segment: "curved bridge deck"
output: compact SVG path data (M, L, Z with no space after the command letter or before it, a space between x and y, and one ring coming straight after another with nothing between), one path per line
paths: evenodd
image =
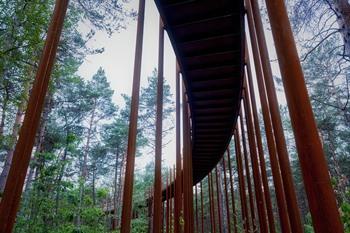
M199 183L216 165L224 153L230 140L232 131L238 115L242 87L244 60L244 5L242 0L219 0L215 1L207 0L155 0L177 57L184 80L191 110L192 126L192 144L193 184Z

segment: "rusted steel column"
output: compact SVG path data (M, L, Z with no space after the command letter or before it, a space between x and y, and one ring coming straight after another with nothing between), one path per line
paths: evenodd
M164 79L163 75L164 61L164 29L163 24L161 18L159 21L159 37L158 60L158 74L157 93L157 97L156 122L155 145L155 167L154 190L154 210L153 233L161 233L161 221L162 217L161 213L162 195L162 176L161 172L162 150L162 130L163 108L163 87ZM168 198L167 201L167 206L166 204L167 212L168 215ZM168 193L168 186L167 184L166 192ZM168 229L168 221L166 226ZM168 181L168 175L167 177L167 183Z
M185 230L185 233L193 233L193 227L194 223L193 214L193 191L192 168L191 142L190 121L189 110L187 101L187 97L185 93L185 87L183 84L183 145L183 154L184 162L183 160L184 170L183 168L184 176L184 206L187 208L184 208L185 218L185 222L184 226Z
M234 233L238 233L237 224L237 219L235 203L234 191L233 180L234 177L233 176L231 164L230 147L231 146L228 146L227 153L228 165L229 171L230 185L232 209L233 220L234 228Z
M195 185L195 208L196 224L196 230L195 232L199 233L199 226L198 211L198 196L197 185Z
M170 232L173 232L173 205L175 189L175 164L173 168L174 169L170 169L170 192L171 196L170 201Z
M282 178L280 173L278 161L273 143L274 143L272 136L272 132L268 131L270 130L269 126L270 122L266 122L265 127L267 134L267 138L269 138L268 142L268 146L269 150L271 167L272 173L275 189L278 208L280 220L281 230L286 233L291 232L291 230L288 215L287 207L283 189ZM250 106L250 100L247 88L244 91L244 96L245 96L244 100L247 107L247 114L251 115ZM254 119L254 124L257 129L259 125L258 119ZM267 195L266 199L271 203L271 197ZM261 141L260 134L259 137L256 137L258 142Z
M337 233L344 231L340 218L334 193L331 183L326 159L323 151L308 94L293 35L285 6L283 0L267 0L266 3L279 63L290 115L294 133L306 191L315 231L316 233L331 232Z
M21 197L24 182L31 155L36 133L40 120L44 101L47 91L52 70L61 33L68 5L69 0L56 0L54 11L48 31L47 36L34 82L24 120L19 135L18 141L15 148L12 164L9 173L0 205L0 232L11 232L14 224Z
M204 211L203 196L203 192L202 181L200 182L201 198L201 233L204 233Z
M271 166L273 178L276 194L277 202L279 212L281 227L282 232L291 232L291 227L289 221L287 205L284 191L283 186L281 173L276 152L276 147L273 135L270 116L264 87L262 78L257 78L258 86L262 108L263 116L268 147ZM255 125L257 142L259 151L263 152L260 130L257 109L256 105L254 89L252 81L252 76L250 64L249 59L246 59L247 69L247 74L246 79L248 79L249 88L245 90L245 93L249 93L248 90L250 91L250 95L246 94L247 101L250 102L249 98L251 95L251 100L253 112L254 124ZM256 68L262 70L258 66ZM254 43L253 39L251 43Z
M180 220L182 205L182 175L181 177L182 168L181 163L182 165L181 158L181 141L180 136L181 138L180 129L180 111L181 107L180 102L180 72L179 67L177 62L176 67L176 172L175 187L176 185L175 191L175 195L174 202L175 200L174 222L174 233L181 233Z
M237 169L239 180L238 178L239 184L239 188L241 203L241 210L242 214L243 228L244 232L248 233L249 231L248 211L247 204L244 178L242 160L241 150L240 139L238 129L237 127L234 133L234 134L236 157Z
M254 233L257 229L257 221L255 217L255 211L254 200L251 182L250 172L249 165L247 148L246 144L245 131L243 124L243 119L244 118L240 117L240 123L242 135L243 152L244 162L246 173L247 182L248 192L249 201L250 211L252 223L252 229ZM273 218L273 213L272 216L272 222L274 225ZM266 198L266 193L264 193L265 195L265 200ZM270 200L270 204L271 204L271 200L269 199ZM261 162L260 165L261 167ZM266 181L267 183L267 178ZM272 206L271 209L272 211Z
M214 198L213 181L212 176L212 172L209 173L209 177L210 183L209 181L210 191L210 203L212 215L212 229L213 233L216 233L216 222L215 209Z
M268 232L268 228L266 220L265 204L263 200L263 194L260 177L258 158L257 159L256 143L255 139L253 126L252 122L251 115L247 114L247 106L244 106L246 121L248 137L250 153L252 163L253 177L255 189L256 199L258 211L260 230L263 233Z
M165 188L166 198L164 203L166 204L165 211L166 233L169 233L169 177L167 174L166 180L166 184Z
M219 179L218 175L219 176L217 168L217 165L215 168L215 174L216 186L217 202L218 218L219 228L219 232L222 233L222 223L221 208L222 210L221 206L220 195Z
M129 128L128 143L126 163L125 177L124 182L123 203L121 225L121 233L129 233L130 229L132 210L132 195L133 191L134 171L135 158L136 146L137 124L138 112L139 99L140 79L141 68L142 50L143 32L144 26L144 18L145 0L140 0L138 14L137 33L135 53L134 73L133 82L132 98L131 103L131 108Z
M231 233L231 220L230 216L229 201L227 185L227 181L226 166L225 156L223 156L223 162L224 178L224 183L225 195L226 209L227 225L228 233ZM229 150L228 148L227 150Z
M282 181L284 186L286 198L288 200L287 204L292 233L299 233L303 232L303 228L295 190L286 143L283 131L283 128L279 110L279 106L275 89L269 58L261 17L257 0L250 0L251 4L248 4L248 13L253 15L261 59L261 62L263 70L265 83L272 121L278 155L282 176Z

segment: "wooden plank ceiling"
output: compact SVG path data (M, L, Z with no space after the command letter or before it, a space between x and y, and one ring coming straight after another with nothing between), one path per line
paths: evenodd
M204 178L216 165L223 155L231 138L231 134L237 118L242 87L244 56L244 9L243 0L155 0L178 60L183 75L191 109L192 127L193 180L195 184Z

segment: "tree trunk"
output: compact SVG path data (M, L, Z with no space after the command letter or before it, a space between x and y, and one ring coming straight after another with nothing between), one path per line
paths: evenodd
M337 16L337 21L339 25L340 31L342 35L344 42L344 56L348 59L350 59L350 5L348 1L349 0L334 0L333 3L333 7L336 12Z
M94 163L92 171L92 194L93 206L97 205L96 204L96 192L95 188L96 176L96 167Z
M22 103L18 108L16 116L14 125L12 130L11 139L11 143L10 148L7 152L6 158L5 160L5 164L0 176L0 192L1 194L4 190L6 182L11 165L15 146L17 140L18 132L23 120L23 109L25 104Z
M69 139L68 141L69 133L69 129L66 129L66 137L64 153L61 159L61 163L62 163L58 177L56 181L56 190L55 205L55 209L56 217L58 214L59 205L60 195L60 188L61 182L63 178L65 169L65 162L67 158L68 153Z
M85 182L87 178L88 174L87 161L90 148L90 144L92 133L92 129L94 122L95 114L96 104L95 102L94 106L90 120L89 125L88 131L86 144L84 150L83 160L82 167L82 171L81 176L79 182L79 202L78 207L77 222L77 226L80 231L81 221L81 213L83 201L85 185Z
M1 111L2 111L0 123L0 140L3 136L4 132L5 121L6 115L9 99L9 94L6 88L5 89L5 94L3 102Z

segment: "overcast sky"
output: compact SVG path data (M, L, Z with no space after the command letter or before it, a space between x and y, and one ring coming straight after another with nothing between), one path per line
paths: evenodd
M120 107L123 103L123 99L121 96L122 92L131 96L135 48L136 38L136 20L130 21L126 29L116 33L110 37L105 33L101 32L97 32L95 36L88 44L92 47L104 47L106 52L96 55L88 56L80 68L78 73L84 78L89 79L95 74L99 67L103 68L110 83L111 87L115 92L112 100ZM142 61L141 84L144 87L147 83L147 77L150 76L154 68L157 68L158 58L158 47L159 15L153 0L146 0L145 18ZM175 94L175 56L167 35L165 35L164 76L167 82L171 87L171 92ZM172 140L163 150L164 165L172 165L175 158L175 147L174 130L167 140ZM148 155L142 158L137 158L136 163L137 168L141 168L152 159L152 155ZM138 0L132 0L127 6L138 10ZM89 25L83 23L81 31L89 31Z
M130 95L132 88L132 83L136 33L136 21L130 21L126 29L118 32L109 37L106 33L101 32L97 32L95 36L89 43L90 46L95 48L100 47L104 47L106 52L96 55L88 56L80 68L78 73L84 78L89 79L95 74L99 67L102 67L105 71L112 88L115 92L113 98L114 102L121 107L123 100L120 94L124 93ZM153 69L157 68L158 46L158 37L159 15L153 0L146 0L145 23L144 30L141 81L141 85L144 86L147 84L147 77L151 74ZM165 32L165 45L164 68L164 74L166 82L171 86L171 92L175 94L175 56L167 34ZM175 131L173 130L168 137L171 141L163 150L164 166L172 166L175 160ZM269 30L265 30L271 60L275 59L275 52L273 49L273 44L271 34ZM153 159L153 155L149 155L136 159L136 165L138 169L143 168L147 163ZM138 0L131 0L127 7L138 9ZM272 64L274 74L279 76L279 71L277 61ZM284 94L278 93L280 103L285 103ZM89 31L89 25L82 24L81 31ZM252 69L254 73L254 63ZM175 96L173 96L175 103Z

